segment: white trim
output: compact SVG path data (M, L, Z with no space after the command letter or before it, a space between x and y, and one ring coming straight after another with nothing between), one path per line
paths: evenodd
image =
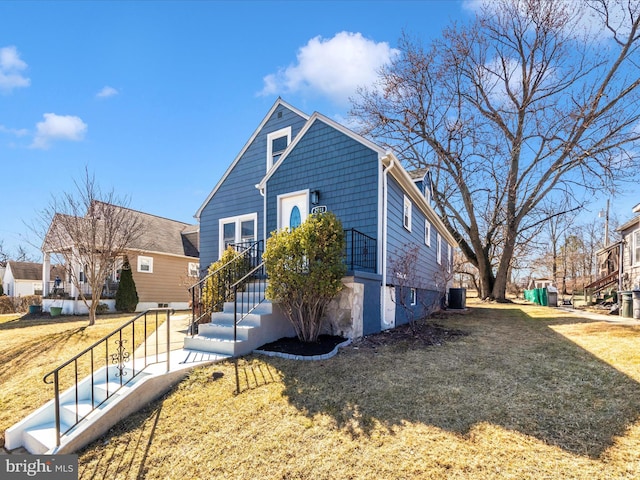
M632 254L630 260L632 265L640 265L640 255L637 254L640 249L640 228L631 232L632 245L633 247Z
M273 157L274 153L272 149L273 140L285 137L287 138L287 144L284 149L280 151L280 155L282 155L291 142L292 130L291 126L289 126L267 134L267 149L266 168L265 173L271 169L273 165Z
M231 223L235 223L235 231L234 233L235 237L234 241L237 243L241 242L241 223L248 221L253 220L254 224L254 241L257 241L257 220L258 216L257 212L247 214L222 218L218 220L219 226L219 258L222 257L224 250L224 234L223 225Z
M272 177L275 172L287 157L291 150L293 150L297 144L316 121L320 121L326 124L376 152L380 155L387 153L381 147L336 122L321 114L315 112L308 120L301 130L280 157L273 167L267 173L259 184L258 188L263 188L268 180Z
M411 288L410 291L410 305L413 306L417 305L417 292L416 288Z
M438 231L437 236L437 248L436 257L438 265L442 265L442 237L440 233Z
M411 232L412 226L412 204L411 200L406 196L408 195L403 195L403 199L402 222L405 229Z
M137 260L137 272L142 273L147 273L152 274L153 272L153 257L147 256L138 255ZM143 261L147 262L148 270L146 270L142 269Z
M382 159L383 163L387 165L395 164L398 168L393 169L393 175L400 185L401 188L406 195L410 197L412 201L431 223L435 228L453 247L459 246L455 239L447 229L442 220L431 206L427 204L423 194L413 181L407 172L390 150Z
M232 171L243 156L246 151L253 142L279 106L283 106L308 121L309 116L281 99L282 98L278 98L247 142L210 193L195 214L194 217L199 219L203 210Z
M383 192L382 237L381 254L382 260L380 264L380 272L382 276L381 291L380 314L381 324L380 322L381 331L395 326L395 316L391 311L387 311L387 298L388 294L393 300L395 289L389 291L387 287L387 260L388 238L388 175L392 169L396 166L392 161L385 167L383 162L384 158L381 158L380 164L383 169L383 175L382 184ZM394 307L391 305L390 310Z
M451 245L447 244L447 272L450 273L452 272L452 249Z

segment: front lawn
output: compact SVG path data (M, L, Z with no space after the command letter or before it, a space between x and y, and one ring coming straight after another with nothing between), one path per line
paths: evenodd
M53 398L53 386L43 383L44 375L128 321L134 315L130 314L111 314L97 317L95 326L88 327L88 316L63 316L53 319L47 315L35 316L10 315L0 315L0 446L4 445L4 433L6 429L48 401ZM68 385L68 379L63 377L63 383L62 388ZM139 334L138 339L142 340L143 336Z
M80 452L80 478L211 479L454 479L557 479L632 479L640 475L640 328L579 319L550 308L520 305L492 305L473 303L470 312L431 320L447 328L466 331L453 341L431 345L378 338L376 342L357 342L330 360L306 363L254 355L198 369L163 398L113 428L109 434Z

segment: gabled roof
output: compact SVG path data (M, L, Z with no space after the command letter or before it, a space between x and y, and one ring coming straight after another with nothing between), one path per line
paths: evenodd
M312 116L307 121L300 132L292 142L287 147L280 157L257 186L257 188L262 189L271 176L276 172L279 167L286 159L289 154L296 146L315 122L319 121L328 125L376 152L381 156L385 155L385 150L373 142L358 134L329 118L315 111Z
M621 232L625 231L631 228L640 226L640 215L638 215L633 218L620 226L616 229L616 231Z
M286 102L279 97L271 108L267 113L252 135L238 154L202 204L195 214L194 217L198 219L200 218L202 211L229 175L231 173L246 151L253 142L279 106L282 106L292 111L303 118L308 119L309 116Z
M42 263L9 261L8 265L11 270L12 275L15 280L42 281L42 273L43 267ZM64 268L59 265L51 265L51 278L55 278L55 275L64 276Z
M154 252L178 256L199 257L197 237L198 226L161 217L120 206L111 205L96 201L91 209L98 215L102 206L124 210L136 218L136 222L143 231L143 235L139 236L133 243L126 247L131 250L138 250L146 252ZM53 243L51 239L55 239L58 245L52 245L46 250L51 251L61 251L56 249L71 247L72 240L62 230L62 234L52 234L64 217L71 217L67 215L56 214L45 239L45 245ZM90 211L85 217L77 217L78 221L89 220Z

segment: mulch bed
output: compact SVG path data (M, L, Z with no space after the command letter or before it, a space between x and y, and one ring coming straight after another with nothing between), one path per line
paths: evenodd
M434 323L417 322L412 330L409 324L403 325L378 333L362 337L353 341L352 346L359 348L375 348L388 345L402 343L410 347L431 346L439 346L445 343L467 335L464 331L450 328ZM330 352L339 344L347 340L342 336L320 335L317 342L309 343L301 342L297 337L285 338L261 346L258 350L269 351L304 356L324 355Z
M440 346L447 342L455 340L469 334L461 330L449 328L436 323L416 322L413 331L408 324L399 326L376 334L368 335L354 341L352 345L357 348L375 348L389 345L402 343L407 346L415 348L425 346Z
M302 342L296 337L285 337L270 343L263 345L257 349L260 350L304 356L308 356L323 355L331 352L339 344L348 340L342 336L320 335L317 342Z

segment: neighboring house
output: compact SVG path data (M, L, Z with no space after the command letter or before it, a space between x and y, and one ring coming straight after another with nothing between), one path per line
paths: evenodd
M640 289L640 214L636 216L616 229L621 235L621 240L605 247L596 252L596 259L598 271L596 280L584 288L596 294L612 290L622 291L632 289L636 290ZM640 213L640 203L633 208L635 214Z
M640 203L632 209L636 216L632 219L620 226L617 230L622 236L621 252L622 262L622 268L620 274L620 290L640 290Z
M2 279L3 288L6 295L14 297L32 295L42 295L43 289L42 277L43 267L43 263L27 262L8 261ZM60 266L50 266L50 278L54 279L56 275L63 275L64 269Z
M192 225L129 209L125 209L139 218L143 234L133 245L128 245L124 253L128 258L139 298L136 311L140 311L161 306L179 309L189 309L189 296L188 287L199 276L198 225ZM115 262L113 271L103 287L103 299L115 298L124 256L120 256ZM80 301L65 301L63 305L64 313L83 313L87 310ZM83 265L67 266L74 269L84 294L90 293L89 286L84 280ZM56 254L55 248L49 247L45 239L43 250L45 262L44 272L52 254ZM64 293L72 299L77 299L80 293L76 285L70 284ZM112 300L104 302L112 309L114 304ZM50 288L43 292L45 296L53 292ZM43 307L46 311L49 305L46 301Z
M431 311L440 306L452 275L453 248L458 246L430 204L431 188L428 172L417 172L414 178L404 169L394 154L319 113L309 116L283 101L278 99L196 213L200 228L200 259L204 269L217 260L228 245L265 240L275 230L297 226L315 211L331 211L340 219L346 232L346 260L348 271L344 284L362 295L351 295L351 327L337 331L354 337L375 332L407 322L407 313L399 303L409 304L418 314ZM411 248L418 249L419 255L412 271L400 274L394 265ZM407 302L395 302L403 284Z

